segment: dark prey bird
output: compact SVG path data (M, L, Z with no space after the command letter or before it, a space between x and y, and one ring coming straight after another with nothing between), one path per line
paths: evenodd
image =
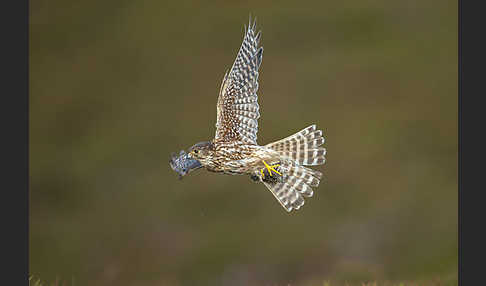
M325 161L326 149L320 146L325 142L321 130L316 130L316 125L312 125L290 136L275 142L262 146L257 144L258 120L260 116L257 100L258 80L258 70L262 61L263 48L258 46L261 32L255 33L256 20L252 25L251 19L247 30L245 27L245 35L235 61L230 71L226 72L220 88L217 104L217 117L215 138L210 141L197 143L189 149L187 154L182 150L179 156L173 155L170 161L171 167L179 173L181 177L196 169L203 167L209 171L235 175L240 174L247 174L255 181L263 183L272 193L281 205L289 212L293 209L299 209L304 203L304 197L312 197L314 188L319 186L322 173L304 166L322 165Z

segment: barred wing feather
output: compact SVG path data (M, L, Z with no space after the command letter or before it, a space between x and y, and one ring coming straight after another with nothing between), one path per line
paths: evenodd
M258 70L261 64L262 60L263 47L258 48L258 44L260 37L260 32L255 34L255 29L256 21L251 24L251 19L235 61L230 71L225 74L220 90L217 105L217 116L215 141L242 141L248 144L257 144L258 120L260 116L259 109L257 92L258 88Z

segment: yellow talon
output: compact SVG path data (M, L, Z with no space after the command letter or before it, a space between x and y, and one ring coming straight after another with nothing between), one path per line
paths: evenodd
M272 171L273 171L281 176L283 175L274 168L280 166L279 164L271 165L271 166L267 164L264 160L262 160L265 166L268 171L270 176L272 176ZM263 176L263 168L261 171L261 172Z

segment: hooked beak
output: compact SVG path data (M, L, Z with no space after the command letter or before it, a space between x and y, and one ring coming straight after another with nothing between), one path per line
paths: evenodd
M177 157L175 153L172 153L171 159L169 161L171 168L179 174L179 179L182 179L182 177L193 171L202 167L202 165L199 161L194 159L188 154L183 151L180 151L179 157L178 155Z

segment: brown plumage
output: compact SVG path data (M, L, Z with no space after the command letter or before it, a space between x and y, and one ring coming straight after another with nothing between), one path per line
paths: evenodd
M233 66L225 75L222 82L217 103L217 112L216 131L214 139L210 141L197 143L189 149L188 156L196 160L209 171L230 174L249 174L253 180L261 182L268 188L283 207L289 212L293 209L299 209L304 203L304 197L311 197L322 176L321 172L304 167L325 164L326 148L320 147L324 142L321 130L316 130L316 126L312 125L284 139L262 146L257 145L258 120L260 116L257 93L258 87L258 70L262 62L263 48L258 46L261 33L255 33L256 21L251 24L251 19Z

